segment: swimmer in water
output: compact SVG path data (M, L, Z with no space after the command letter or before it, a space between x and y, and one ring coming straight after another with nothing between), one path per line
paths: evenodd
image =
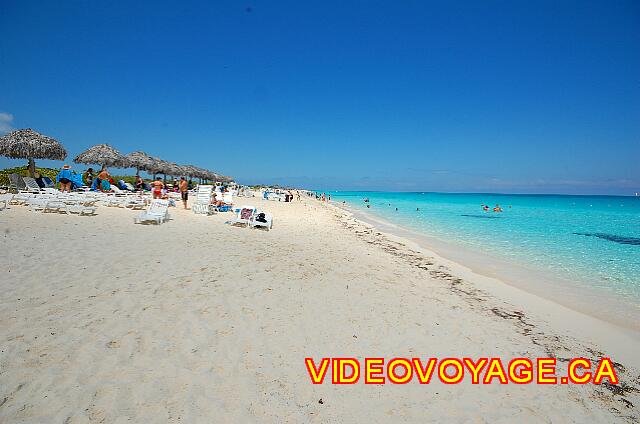
M489 211L489 207L486 205L485 204L482 208L485 212L488 211Z
M398 211L398 208L396 206L395 210Z
M416 211L419 211L419 208L416 208Z
M367 208L370 208L370 206L371 205L367 204Z
M496 205L493 209L493 212L501 212L503 211L501 207L497 204Z

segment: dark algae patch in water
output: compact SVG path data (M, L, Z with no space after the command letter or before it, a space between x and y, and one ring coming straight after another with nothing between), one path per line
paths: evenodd
M572 234L590 237L595 237L606 240L614 242L620 244L635 245L640 246L640 238L632 237L621 236L612 234L600 233L574 233Z
M504 217L496 216L485 215L475 214L461 214L460 216L473 218L488 219L500 219Z

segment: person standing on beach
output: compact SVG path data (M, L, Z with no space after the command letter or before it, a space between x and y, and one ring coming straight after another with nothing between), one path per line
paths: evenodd
M187 209L188 195L188 184L185 178L186 177L181 177L179 184L179 188L181 195L182 200L184 205L184 209Z
M109 191L110 189L110 175L106 167L107 166L103 166L99 174L98 175L98 186L97 188L104 192L105 191Z
M56 178L60 186L60 192L71 192L71 188L72 182L71 184L72 173L69 165L65 164L59 173Z
M143 192L144 190L144 180L139 176L141 175L136 175L135 187L137 191Z

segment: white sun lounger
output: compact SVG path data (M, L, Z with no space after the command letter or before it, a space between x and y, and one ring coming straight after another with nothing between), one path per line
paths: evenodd
M252 206L246 206L246 205L236 209L236 216L227 222L232 225L240 224L242 225L249 226L250 221L257 209Z
M168 209L169 203L167 200L159 199L154 199L146 211L142 212L138 216L134 218L134 223L153 222L159 225L169 219Z
M212 191L213 187L209 185L199 185L195 201L191 206L192 211L197 214L210 214L214 211L211 206L211 199Z
M67 205L67 209L68 213L77 213L80 215L86 215L84 214L94 215L96 210L97 210L97 207L84 205L80 203L76 203L76 204Z
M273 224L273 215L270 213L264 212L264 218L266 222L258 221L256 220L259 216L261 212L256 212L251 218L249 222L249 227L253 228L258 227L263 227L269 230L272 228Z
M4 203L3 204L5 205L1 208L4 209L8 208L9 205L14 196L14 195L10 193L8 193L0 195L0 204Z
M55 199L46 201L43 211L44 212L63 212L67 214L69 213L68 206L65 202L64 200Z
M23 180L26 186L26 190L30 192L40 192L41 190L40 186L39 186L34 178L30 177L23 177Z

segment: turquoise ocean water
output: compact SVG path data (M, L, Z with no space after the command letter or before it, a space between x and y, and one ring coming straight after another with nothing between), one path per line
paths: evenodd
M640 197L543 195L466 194L376 192L330 192L333 202L345 202L350 208L363 211L410 230L441 240L457 244L544 271L549 271L560 278L621 296L634 304L640 305ZM487 204L492 208L498 203L503 209L502 213L484 212L480 204ZM366 208L365 198L369 199L370 208Z

